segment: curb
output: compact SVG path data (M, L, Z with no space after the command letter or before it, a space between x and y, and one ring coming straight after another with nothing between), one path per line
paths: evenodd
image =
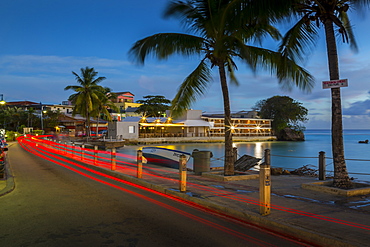
M0 191L0 196L6 195L7 194L11 192L15 189L15 185L14 178L11 171L9 163L9 161L7 158L5 165L5 169L6 183L6 187Z

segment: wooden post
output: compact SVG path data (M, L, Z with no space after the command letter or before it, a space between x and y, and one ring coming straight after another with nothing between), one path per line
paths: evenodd
M138 150L137 153L137 178L142 178L142 150Z
M75 144L73 142L71 151L72 157L73 159L74 154Z
M326 180L326 160L325 153L326 152L322 151L320 152L319 153L319 180Z
M81 160L84 160L84 150L85 146L83 143L81 146Z
M111 170L114 171L116 170L116 148L113 147L111 153Z
M187 177L186 156L184 155L180 155L179 164L179 168L180 178L179 182L180 192L186 192L186 177Z
M96 144L94 147L94 165L96 165L98 156L97 155L98 151L98 147Z
M270 210L271 184L270 161L270 150L266 148L265 153L265 161L264 163L260 165L260 170L259 174L260 182L260 214L264 216L268 215L270 214Z

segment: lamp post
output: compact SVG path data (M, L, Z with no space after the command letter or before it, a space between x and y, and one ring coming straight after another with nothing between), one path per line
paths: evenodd
M41 130L43 130L43 107L41 101L40 104L40 116L41 126Z
M0 102L1 107L2 109L4 105L5 107L6 101L4 101L3 96L3 94L0 94L1 99ZM5 130L5 109L3 109L3 127Z
M40 109L40 113L41 127L42 132L44 129L43 114L47 112L43 110L43 106L41 102L40 103L40 107L41 105Z

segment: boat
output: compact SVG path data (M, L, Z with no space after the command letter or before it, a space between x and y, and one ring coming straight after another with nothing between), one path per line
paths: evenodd
M369 140L364 140L366 141L359 141L359 143L363 143L368 144L369 142Z
M192 154L185 152L182 151L165 148L159 147L143 147L142 149L143 155L147 161L149 163L178 169L179 167L179 160L181 155L185 155L187 162L190 158Z

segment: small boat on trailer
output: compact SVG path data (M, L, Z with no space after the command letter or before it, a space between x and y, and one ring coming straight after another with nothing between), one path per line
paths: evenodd
M179 160L181 155L185 155L187 162L190 158L192 154L185 152L177 150L170 149L159 147L143 147L142 149L143 155L146 159L148 163L150 163L164 166L178 169L179 167Z

